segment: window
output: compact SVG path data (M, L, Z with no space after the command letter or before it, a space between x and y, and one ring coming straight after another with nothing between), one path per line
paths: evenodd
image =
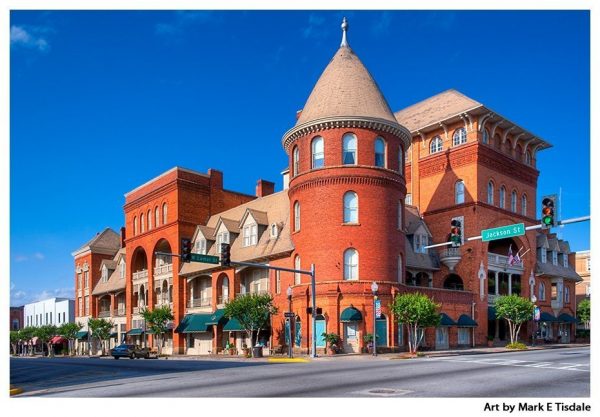
M83 302L81 297L79 297L78 300L78 315L81 316L83 315Z
M430 154L432 154L440 152L443 150L443 144L442 140L438 135L431 140L430 147Z
M514 189L511 194L511 210L512 212L516 212L517 210L517 193Z
M344 204L344 208L343 223L358 223L358 201L357 194L351 191L345 193L343 199Z
M152 228L152 215L151 210L148 210L147 215L148 226L148 230L151 230Z
M89 271L85 271L84 274L85 288L89 288Z
M541 248L541 261L542 263L546 263L547 255L546 257L546 252L545 248Z
M551 283L551 300L557 300L558 298L558 292L557 283Z
M121 279L125 278L125 261L122 259L119 265L119 271L120 277Z
M358 280L358 253L355 249L351 248L344 251L344 280Z
M563 267L567 268L569 267L568 260L568 255L567 253L563 253L562 255L563 261Z
M221 303L226 303L229 299L229 280L227 276L225 276L222 281L221 288L221 296L222 298Z
M138 217L134 216L133 221L133 234L134 236L137 235L137 218Z
M276 281L276 294L280 294L281 292L281 288L280 271L278 270L275 271Z
M465 199L464 195L465 191L464 181L460 180L455 183L455 202L456 204L460 204L464 203Z
M414 249L415 253L426 253L429 251L423 247L428 245L428 236L426 235L415 234L413 238L414 242Z
M168 218L167 209L167 203L163 203L162 210L163 220L162 218L162 223L165 224L167 223L167 216Z
M313 139L312 144L312 168L320 168L324 166L324 146L323 137L318 136Z
M107 282L108 280L108 270L106 266L107 265L103 265L102 269L102 273L101 278L102 278L102 282Z
M403 230L403 212L404 210L402 202L403 201L399 201L398 204L398 230Z
M499 191L499 207L503 209L505 208L505 198L506 190L504 186L501 186L500 190Z
M63 312L63 316L62 321L64 323L66 323L66 312Z
M375 141L374 147L375 155L375 166L380 167L385 167L385 144L384 140L379 136ZM401 164L403 160L402 155L400 148L400 154L399 159Z
M494 185L492 181L489 181L487 187L487 203L491 205L495 204L494 203Z
M257 244L257 225L255 224L249 224L244 227L243 232L243 247L255 245Z
M78 289L82 289L83 287L82 274L80 273L77 274Z
M467 133L465 128L460 128L455 131L453 137L453 146L455 146L466 143L467 141Z
M399 162L399 171L403 176L405 169L405 164L407 161L407 157L409 162L410 158L410 149L404 156L403 147L399 146L398 154Z
M298 146L295 146L293 152L293 158L292 162L293 170L293 176L297 176L299 172L299 150Z
M158 206L156 206L154 212L155 216L155 227L158 227L160 223L160 217L159 210Z
M343 164L348 164L352 165L357 163L357 139L355 135L351 133L348 133L343 136Z
M297 200L294 205L294 231L299 231L300 229L301 224L300 223L300 204Z
M227 231L217 234L217 243L216 241L217 247L217 254L221 254L221 243L230 243L229 238L229 233L230 232Z
M144 213L143 213L141 214L140 215L140 232L143 233L145 232L145 220Z
M521 214L525 216L527 215L527 198L525 194L523 194L521 200Z
M398 256L398 270L397 281L400 283L402 283L403 273L403 259L401 254L399 255Z
M202 238L198 238L196 242L196 244L195 253L200 254L206 254L207 247L207 243L206 239Z
M300 270L301 268L301 259L299 255L296 255L294 259L294 269ZM294 285L299 285L301 282L301 274L296 272L295 274L294 272Z
M85 296L85 315L88 316L89 314L90 305L89 304L89 296Z
M458 344L461 345L469 345L470 343L470 338L471 330L468 328L463 327L459 327L458 330Z
M485 130L484 128L482 138L482 143L485 144L489 144L489 133L486 128Z
M531 165L532 161L531 160L531 155L530 151L527 151L525 154L525 162L527 165Z
M277 238L278 236L278 227L276 223L272 223L270 229L270 237L273 238Z
M569 303L570 301L570 288L565 286L564 291L564 303Z
M554 265L558 265L558 256L557 251L553 250L552 253L552 264Z

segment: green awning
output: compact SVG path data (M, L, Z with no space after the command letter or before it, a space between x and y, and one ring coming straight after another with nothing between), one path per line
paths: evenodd
M146 334L154 334L154 333L152 329L146 329Z
M116 332L111 332L109 336L111 338L116 338L118 335L118 333Z
M495 307L489 306L488 307L488 320L497 320L496 311Z
M136 336L141 335L144 333L142 329L140 328L135 328L130 330L126 333L127 335L128 336Z
M540 322L558 322L558 320L551 314L547 312L542 312L540 316Z
M241 324L238 320L234 318L230 318L223 327L223 331L243 331L245 330Z
M88 334L88 331L80 331L76 333L76 339L80 340L84 338L87 338Z
M477 322L467 315L463 314L459 318L457 323L458 327L474 327L478 326Z
M362 321L362 315L360 311L353 307L348 307L341 313L340 317L340 321L343 322L353 322Z
M216 325L225 323L227 319L224 315L224 309L218 309L214 312L213 312L209 319L206 323L208 325Z
M208 331L207 325L207 321L209 321L213 314L208 313L206 314L187 314L181 321L175 330L175 332L179 333L183 333L204 332Z
M452 320L447 314L443 313L440 314L441 320L439 326L455 326L458 324Z
M558 320L560 322L570 323L574 323L577 324L578 322L578 320L572 316L567 313L563 313L559 315Z

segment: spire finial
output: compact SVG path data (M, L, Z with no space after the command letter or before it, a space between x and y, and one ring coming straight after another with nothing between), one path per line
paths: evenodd
M343 20L341 25L342 31L343 32L342 35L341 47L347 47L349 46L347 40L347 31L349 27L346 17L343 17Z

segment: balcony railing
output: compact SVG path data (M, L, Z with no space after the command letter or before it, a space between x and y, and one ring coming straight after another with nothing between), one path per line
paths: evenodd
M156 277L158 276L167 274L172 273L172 264L163 264L163 265L155 267L154 270L154 276Z
M241 292L236 294L236 297L240 297L249 294L254 294L258 295L269 294L268 288L264 290L252 291L245 292Z
M492 294L488 294L487 298L488 300L488 304L494 304L498 296L499 295Z
M189 308L193 308L209 306L211 305L212 298L206 297L204 298L199 298L188 300L187 307Z
M99 311L98 316L99 318L103 318L110 317L111 315L111 311L109 310L102 310L104 311Z
M156 302L155 307L169 306L172 311L173 308L173 304L172 302L164 301L157 301L157 304Z
M133 307L133 314L139 314L140 312L140 307Z
M448 267L450 271L454 271L454 268L461 259L461 253L460 248L452 247L447 248L443 249L439 252L439 258L442 263Z
M436 301L444 300L444 302L460 304L466 304L470 306L474 299L474 294L468 291L454 290L447 289L441 288L419 287L408 287L413 288L417 291L426 295Z
M124 316L125 314L125 307L120 307L122 308L114 309L113 312L113 316Z
M218 298L218 303L219 305L224 304L228 301L229 301L229 296L228 294L226 295L220 295Z
M504 267L509 266L508 263L508 256L496 254L494 253L488 253L488 264L496 265L497 266ZM519 261L521 262L514 263L509 267L516 268L523 268L523 260Z
M148 276L148 271L146 270L142 270L133 273L132 277L134 281L141 280L147 280Z

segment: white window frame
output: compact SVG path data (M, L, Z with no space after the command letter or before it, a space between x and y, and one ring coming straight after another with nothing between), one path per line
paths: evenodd
M321 136L317 136L312 139L311 144L311 169L321 168L325 166L324 161L324 140Z
M546 263L547 262L547 258L546 249L542 247L541 250L541 261L542 263Z
M167 223L168 217L168 206L166 202L162 204L162 211L163 221L162 223L163 225Z
M358 139L356 135L352 133L347 133L343 135L343 138L342 165L357 165L358 163L357 151L358 147ZM353 162L346 162L346 155L353 157ZM353 147L349 146L353 143Z
M407 193L405 196L405 205L412 205L412 195L411 193Z
M377 137L374 143L374 153L375 157L374 164L377 167L381 167L385 168L386 166L386 144L385 140L381 137ZM381 152L378 151L378 148L379 144L382 148ZM381 159L380 163L378 163L378 157L382 158ZM402 156L401 154L399 160L402 161Z
M348 248L343 252L344 263L343 280L359 280L359 256L358 251L354 248Z
M554 265L558 265L558 254L556 250L553 250L552 253L552 264Z
M459 180L455 182L454 186L455 204L463 204L465 201L465 188L466 188L463 180Z
M108 278L108 270L106 266L107 265L103 265L102 270L102 282L107 282Z
M297 176L299 172L299 147L295 145L292 155L293 177Z
M230 243L230 234L227 230L217 234L217 239L216 243L217 245L216 249L218 254L222 253L221 252L221 243Z
M276 223L272 223L270 227L270 237L272 238L276 238L278 237L278 233L279 231L278 227Z
M297 201L294 204L294 230L295 232L300 231L301 225L301 210L300 203L301 202Z
M198 237L196 241L195 253L200 254L207 254L207 240L202 237Z
M565 286L564 287L564 303L566 304L570 303L570 291L569 287Z
M440 136L436 136L431 140L430 145L430 154L433 154L438 153L443 151L443 141Z
M563 267L568 268L569 264L568 263L568 255L567 253L563 253Z
M487 190L487 203L491 205L495 204L494 203L494 184L492 180L488 181Z
M504 185L503 185L502 185L499 190L499 207L503 209L505 209L506 188Z
M454 132L453 137L453 146L457 146L463 144L467 142L467 133L465 128L461 127Z
M348 224L357 224L359 220L359 205L357 193L353 191L349 191L344 194L343 199L343 204L344 208L343 215L343 223Z
M257 224L255 223L249 223L244 226L243 231L243 247L253 246L257 244Z
M470 328L466 327L458 327L458 339L457 341L458 345L470 345L471 343L471 334L472 330Z

